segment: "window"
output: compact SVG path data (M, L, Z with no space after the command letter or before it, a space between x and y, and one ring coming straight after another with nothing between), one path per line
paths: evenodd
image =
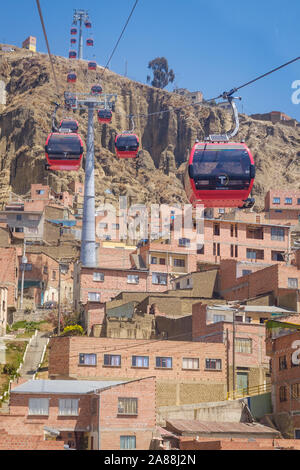
M213 233L215 236L219 236L220 234L220 224L214 224L213 227Z
M43 270L43 274L48 274L48 266L44 266Z
M280 402L288 401L287 400L287 390L286 386L283 386L279 387L279 398Z
M157 257L152 256L151 259L151 264L157 264Z
M180 289L180 282L177 282L176 285L176 290Z
M136 436L120 436L120 448L121 450L132 449L136 449Z
M291 288L298 288L298 279L296 278L288 278L288 287Z
M251 354L252 352L252 340L248 338L236 338L235 343L236 352L242 353L246 353Z
M292 204L292 198L288 197L286 197L285 200L285 204Z
M107 229L108 225L107 223L99 223L99 225L98 225L100 229Z
M132 367L148 368L149 366L149 357L147 356L132 356Z
M164 258L160 258L159 261L160 266L161 265L165 265L166 263L166 259Z
M287 369L287 365L286 356L284 355L285 356L280 356L279 359L279 370L282 370Z
M96 415L97 414L98 400L97 398L92 398L91 403L91 413L92 415Z
M246 254L247 258L250 259L264 259L264 250L261 250L247 249Z
M112 229L117 230L119 230L119 225L117 222L116 224L112 224L111 228L112 226Z
M120 367L121 365L121 357L120 355L116 355L104 354L104 364L105 366Z
M28 414L31 415L48 415L49 413L49 399L47 398L29 398L29 405Z
M88 292L88 301L93 302L100 302L101 294L97 292Z
M190 239L186 238L183 238L179 239L179 243L178 241L179 246L186 247L190 247Z
M292 399L298 399L300 396L300 383L296 383L291 385L291 395Z
M23 233L24 232L24 228L22 227L15 227L15 232L19 233Z
M18 214L17 216L16 214L16 219L17 221L21 221L22 219L22 215Z
M59 399L59 416L78 416L78 404L79 400L77 399Z
M56 280L56 271L52 271L52 280Z
M271 251L271 259L274 261L279 261L283 262L285 260L284 257L284 252L276 251Z
M138 413L138 399L136 398L127 398L119 397L118 400L118 414L133 415L137 415Z
M199 359L197 358L183 358L182 361L182 369L199 369Z
M93 281L99 281L103 282L104 280L104 273L96 272L94 272L93 275Z
M79 356L79 364L82 365L88 365L86 366L92 365L92 366L96 365L96 354L88 354L80 353Z
M206 359L205 362L205 368L208 369L217 370L221 370L222 368L222 363L221 359Z
M300 198L297 198L297 204L300 205Z
M156 357L156 367L159 368L172 368L172 357Z
M238 257L238 245L235 245L235 257Z
M197 254L204 254L204 243L203 245L199 244L197 246Z
M127 283L134 284L139 284L139 276L137 275L128 275L127 278Z
M263 228L261 227L254 227L248 226L246 230L246 238L251 239L264 239L264 235Z
M247 270L242 270L242 276L245 276L252 273L252 272L253 271L249 270L245 269Z
M224 214L225 213L225 209L223 208L219 208L218 211L219 214Z
M152 273L152 283L154 284L167 285L167 274L161 273Z
M285 233L284 228L275 227L271 227L271 240L273 240L284 241Z
M43 195L45 192L45 190L36 190L36 193L39 195Z
M221 315L215 314L213 316L213 323L224 321L225 321L225 315Z
M174 268L175 267L185 267L185 260L183 259L176 259L176 257L173 261Z
M273 204L280 204L280 197L274 197L273 200Z
M230 245L230 252L232 254L230 254L232 258L234 255L234 245Z
M31 263L27 263L25 264L21 263L20 266L20 270L23 271L23 270L28 271L32 271L32 265Z

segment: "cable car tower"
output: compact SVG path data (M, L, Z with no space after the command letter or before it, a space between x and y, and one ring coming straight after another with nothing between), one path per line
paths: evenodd
M73 20L73 25L77 25L77 21L79 24L79 31L78 52L78 59L83 59L83 40L82 27L84 23L86 27L89 27L90 23L88 14L87 10L81 10L74 9Z
M85 175L84 198L83 216L80 259L83 266L90 267L97 267L96 253L95 230L95 199L94 176L94 111L100 108L114 109L117 98L117 94L107 94L105 93L97 95L89 93L74 93L68 91L64 93L65 107L74 110L80 108L88 109L88 122L86 150Z

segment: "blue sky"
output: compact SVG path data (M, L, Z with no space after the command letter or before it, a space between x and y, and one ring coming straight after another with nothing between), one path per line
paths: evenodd
M127 76L145 84L148 73L148 62L154 58L164 56L175 73L175 82L166 89L171 91L175 85L192 91L201 90L207 99L241 84L299 55L299 30L300 2L296 0L206 0L139 0L136 8L110 65L110 69L123 75L127 64ZM108 1L94 0L40 0L52 53L67 57L70 41L70 28L74 8L83 8L89 11L95 45L93 52L98 63L105 66L134 3L134 0L112 0ZM242 99L239 109L247 114L281 110L300 121L300 106L292 103L292 83L300 78L300 60L286 68L240 91ZM35 0L15 0L2 5L0 23L0 41L19 46L28 35L36 36L38 51L47 52ZM92 58L91 50L86 48L87 58Z

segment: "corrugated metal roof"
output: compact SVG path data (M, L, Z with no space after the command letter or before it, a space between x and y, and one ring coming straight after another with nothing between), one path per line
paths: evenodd
M67 395L84 394L89 393L94 391L104 389L108 387L115 386L130 382L128 381L97 381L75 380L30 380L18 386L11 391L11 393L21 393L50 394L69 394Z
M246 433L253 434L262 433L279 434L279 431L269 427L256 423L228 422L206 422L195 420L172 420L167 422L167 427L173 431L180 433Z
M243 311L248 312L257 312L278 313L284 313L289 314L296 313L296 312L282 308L274 306L266 306L246 305L242 305L243 309L241 310L241 314ZM212 310L231 311L235 308L233 304L232 306L226 305L215 305L207 307Z

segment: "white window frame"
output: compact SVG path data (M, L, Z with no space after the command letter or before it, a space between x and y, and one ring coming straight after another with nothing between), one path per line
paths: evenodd
M139 275L131 274L129 275L127 275L127 283L132 284L137 284L135 285L139 284Z
M199 370L200 368L200 362L199 358L195 358L183 357L182 360L182 369L195 370Z
M97 292L88 292L88 301L91 302L100 302L101 300L101 293ZM93 297L97 296L96 297L96 298ZM94 298L91 298L92 297Z
M104 282L105 277L104 273L98 272L93 272L93 281L96 282Z

